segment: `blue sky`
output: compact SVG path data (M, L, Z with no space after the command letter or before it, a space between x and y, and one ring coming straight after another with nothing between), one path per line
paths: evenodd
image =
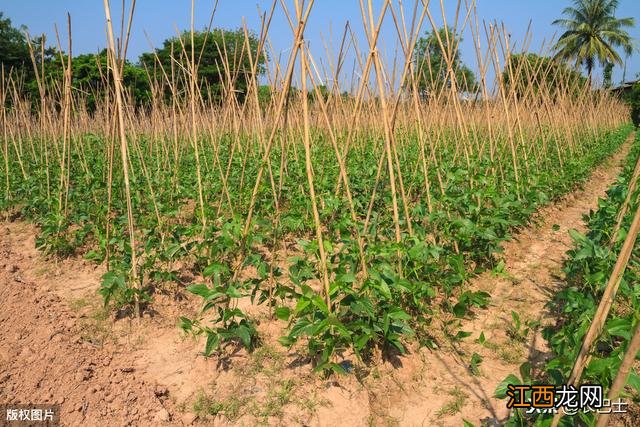
M94 53L106 46L106 37L103 4L102 0L0 0L0 10L16 25L26 25L32 35L45 33L50 42L55 42L54 23L58 26L62 39L62 45L66 46L66 11L72 15L73 54ZM558 36L561 30L551 25L552 21L560 16L562 9L569 4L569 0L540 0L536 1L514 0L477 0L478 17L482 27L482 21L503 23L518 51L522 45L530 20L532 33L529 51L538 52L544 42ZM140 54L151 49L144 32L145 30L154 46L160 46L163 40L176 34L176 29L189 29L191 0L138 0L127 59L135 61ZM327 65L324 41L334 46L331 55L335 57L345 23L349 21L358 41L360 49L367 49L358 0L316 0L305 34L316 62ZM270 9L271 1L220 0L214 19L214 26L230 29L241 27L244 19L249 29L259 32L260 24L259 9L263 11ZM279 4L278 4L269 33L275 52L286 56L293 40L293 34ZM390 69L397 38L392 16L388 12L382 28L380 47ZM207 27L215 0L196 0L195 25L200 29ZM640 22L640 2L636 0L620 0L618 17L633 17ZM467 30L461 49L463 61L477 71L476 59L471 35ZM626 80L633 79L640 70L640 53L635 53L627 62ZM457 0L444 0L446 20L450 23L454 18ZM111 0L115 28L119 28L121 1ZM432 0L430 8L437 25L441 25L440 1ZM623 67L616 66L614 70L614 83L619 83L623 74ZM403 0L406 15L410 15L415 0ZM629 31L636 40L640 40L640 26ZM353 64L352 56L344 65L350 75ZM380 10L381 0L373 0L374 8ZM431 30L429 22L425 19L424 30ZM293 11L292 0L287 0L289 7ZM397 7L398 0L392 0Z

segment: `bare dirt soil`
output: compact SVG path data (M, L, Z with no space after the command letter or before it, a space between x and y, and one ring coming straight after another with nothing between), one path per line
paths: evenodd
M135 361L132 355L98 347L81 336L83 318L72 310L67 300L56 292L59 285L71 293L79 291L82 286L82 277L69 273L38 271L42 266L33 249L25 250L26 246L34 249L32 227L21 224L8 224L0 228L0 354L0 403L61 404L61 421L66 425L125 425L129 424L150 425L156 421L169 418L168 411L172 410L171 402L166 399L166 391L135 369ZM40 274L47 279L38 280Z
M497 384L510 373L516 373L522 361L541 362L548 351L539 331L554 320L544 306L562 285L562 261L571 244L568 229L584 230L582 215L593 209L620 171L620 164L630 148L628 144L596 170L581 189L539 211L533 224L504 245L504 267L499 274L488 272L472 280L471 288L491 293L491 306L456 326L472 335L459 342L440 340L441 348L435 351L413 348L410 354L372 367L366 376L352 375L324 379L312 372L309 364L281 348L275 340L281 332L266 313L257 312L260 330L267 337L260 348L251 354L241 351L224 358L202 358L202 342L184 336L175 324L178 316L196 313L198 302L178 292L155 295L154 311L139 320L118 319L101 307L101 300L96 294L104 269L78 258L58 261L44 259L35 248L36 227L20 220L0 222L0 403L61 403L61 420L63 425L247 425L264 424L293 425L444 425L461 425L464 418L474 424L499 425L508 415L504 402L492 397ZM521 333L509 333L513 312L517 313L523 325ZM436 328L452 320L444 317L435 320ZM483 359L472 367L471 359L475 352ZM523 332L527 321L531 327L528 335ZM483 334L485 343L475 341Z
M594 171L582 188L543 208L536 213L532 225L513 236L512 240L503 244L503 271L498 274L489 271L473 279L470 288L491 293L491 306L485 310L477 310L474 318L462 322L461 329L473 333L470 337L450 347L450 351L430 352L425 356L425 378L398 404L392 402L388 407L389 414L403 425L462 425L463 418L477 425L501 425L509 415L505 402L494 397L496 386L509 374L518 374L520 365L527 360L534 367L544 361L549 351L541 334L543 328L554 323L555 319L545 306L563 286L562 266L566 252L573 247L568 230L586 231L583 215L598 207L598 199L606 196L605 192L621 171L621 165L628 152L633 134L623 147ZM471 361L474 352L483 360L472 368ZM521 323L520 329L516 331L512 312L516 313ZM484 343L478 343L481 333L484 337Z

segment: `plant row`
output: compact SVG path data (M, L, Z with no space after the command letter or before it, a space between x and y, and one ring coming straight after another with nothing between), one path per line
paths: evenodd
M394 236L393 190L388 179L377 179L380 150L375 136L353 147L345 163L355 216L351 214L345 191L336 191L341 172L325 133L314 133L311 157L326 260L326 274L320 261L322 255L314 231L313 211L306 182L303 148L294 142L276 142L269 158L270 164L256 195L254 216L246 236L242 231L262 156L262 147L247 137L239 144L231 137L213 144L200 140L205 217L199 212L194 153L186 142L174 147L170 141L138 140L131 153L131 182L136 232L137 284L130 277L132 253L128 238L127 213L117 151L109 152L109 143L92 134L71 141L67 171L62 171L59 163L47 163L45 140L21 141L22 156L13 156L9 164L10 198L5 198L3 208L17 208L40 226L39 247L51 254L66 256L78 252L99 263L109 261L100 294L117 309L127 309L136 300L149 303L164 284L173 282L204 299L202 317L181 319L184 330L207 335L206 355L232 344L252 348L260 342L255 322L235 304L240 298L250 298L254 304L267 304L274 315L286 323L282 345L304 347L317 369L341 371L340 356L352 351L359 360L367 360L375 348L403 350L411 340L434 348L438 345L430 331L433 311L441 309L463 318L470 310L488 305L489 294L464 290L464 283L476 273L495 266L495 255L513 230L528 223L534 210L578 186L598 163L618 148L631 130L628 125L619 129L590 131L562 140L531 140L522 149L530 158L510 158L507 140L502 141L493 159L487 151L464 159L452 132L437 148L437 161L423 174L424 148L411 133L398 139L399 171L404 183L405 203L400 215L401 239ZM59 186L63 172L70 176L69 191L63 198ZM185 283L181 278L185 269L201 280ZM548 147L554 143L563 150Z
M533 367L527 362L521 366L520 377L511 374L502 384L567 384L570 375L586 334L590 326L631 224L632 218L640 202L640 189L636 188L629 199L629 204L618 233L614 235L618 215L628 195L632 175L640 154L640 134L637 134L634 144L625 162L623 171L607 192L606 198L600 200L596 211L591 211L586 217L589 231L585 234L570 230L574 245L568 252L563 270L566 276L566 285L549 304L551 311L557 315L556 324L543 330L543 335L552 351L552 356L540 367ZM622 277L619 288L602 333L597 339L580 382L584 384L601 384L606 394L616 375L632 335L640 320L640 293L637 286L640 281L640 245L635 244L629 264ZM546 426L551 424L552 414L537 414L527 415L520 411L515 411L508 425L531 425ZM637 371L632 371L628 379L627 387L622 396L630 404L640 404L640 376ZM594 424L594 411L578 411L575 416L563 416L561 425Z

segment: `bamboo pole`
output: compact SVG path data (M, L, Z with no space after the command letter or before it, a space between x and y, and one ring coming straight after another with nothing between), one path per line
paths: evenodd
M325 299L328 310L332 311L331 305L330 288L327 266L327 260L324 245L323 231L318 209L314 183L310 144L311 144L307 87L307 65L306 56L304 53L304 38L301 38L299 47L301 50L301 81L302 101L304 124L304 136L303 140L305 155L305 167L311 201L312 210L320 258L319 262L320 266L321 279L324 287ZM298 0L296 0L297 9L299 9ZM299 19L301 11L297 10Z
M635 362L637 356L640 351L640 324L637 326L623 358L622 362L611 387L608 394L608 399L611 403L617 398L624 387L626 385L629 374ZM608 424L610 419L611 413L596 413L596 427L606 427Z
M588 361L589 353L594 342L601 332L607 318L621 280L634 247L635 242L640 228L640 206L638 206L624 243L620 251L619 255L590 326L585 336L579 353L567 383L574 385L579 381ZM563 415L559 410L554 417L552 422L552 426L557 427L560 420Z
M131 251L131 275L134 287L139 288L137 281L137 261L135 233L135 229L129 177L128 152L124 118L124 105L122 97L122 81L120 71L115 53L115 46L109 1L103 0L103 2L107 24L107 31L109 47L108 49L115 88L117 116L117 120L120 142L121 156L124 179L129 235L129 239ZM140 318L140 308L138 295L135 295L135 313L136 317Z
M621 226L630 204L631 198L634 195L638 181L640 177L640 155L637 160L631 177L629 183L625 199L620 207L616 218L616 222L609 243L609 248L612 248L616 243ZM627 139L632 142L635 138L635 132L632 132Z

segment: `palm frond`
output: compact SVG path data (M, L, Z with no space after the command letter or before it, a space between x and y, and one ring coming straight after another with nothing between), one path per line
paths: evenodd
M618 0L573 0L573 6L565 7L562 13L563 17L553 21L553 25L564 27L565 31L555 44L555 58L565 60L575 60L575 64L584 64L590 74L596 61L602 64L607 62L621 64L622 61L617 49L621 48L628 56L636 49L634 41L625 29L634 25L634 18L615 18L615 12L619 4Z

